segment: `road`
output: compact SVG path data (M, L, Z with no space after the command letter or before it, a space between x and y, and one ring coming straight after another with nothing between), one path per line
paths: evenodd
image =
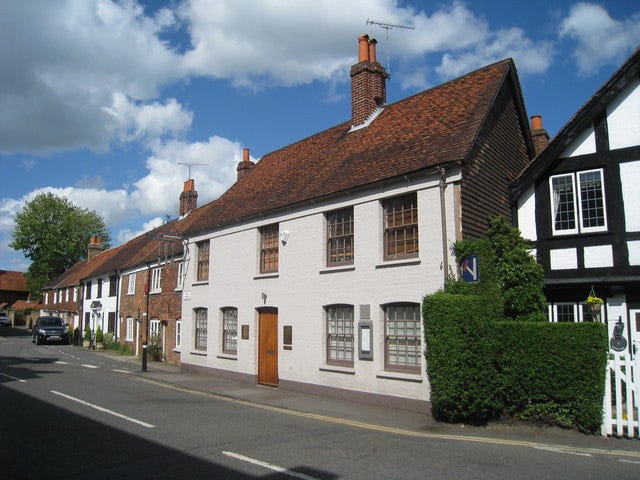
M370 479L533 479L549 478L576 479L636 479L640 477L640 455L609 455L597 452L545 449L508 443L459 441L453 438L410 436L291 414L282 410L260 408L146 381L136 367L78 347L63 345L33 345L24 332L16 329L3 329L0 333L0 479L108 479L121 478L144 479Z

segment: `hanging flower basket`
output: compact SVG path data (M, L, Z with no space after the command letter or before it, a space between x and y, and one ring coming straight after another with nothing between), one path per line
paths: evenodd
M588 305L592 312L596 313L600 313L601 308L604 303L603 299L594 295L590 295L587 297L586 304Z

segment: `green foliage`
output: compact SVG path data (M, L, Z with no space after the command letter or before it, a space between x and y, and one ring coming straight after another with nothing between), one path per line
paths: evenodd
M505 321L496 317L480 296L453 294L440 292L424 298L423 317L425 327L427 370L431 387L431 399L436 416L446 421L480 424L505 415L561 426L574 426L585 432L596 433L600 426L607 353L608 349L606 326L599 323L564 323Z
M147 348L147 352L149 360L158 361L162 361L163 357L163 354L159 336L155 334L151 336L150 342Z
M23 254L33 262L26 273L29 287L34 298L39 298L40 289L81 259L86 258L88 242L91 236L99 236L108 247L110 236L102 218L94 212L78 207L65 198L58 197L50 193L38 195L28 202L21 211L15 215L15 227L10 245L14 250L22 250Z
M113 342L114 344L114 334L111 332L105 332L103 338L103 343L105 344L105 348L109 348L109 347Z
M86 340L91 340L91 332L89 328L85 328L84 333L83 339Z
M134 355L134 351L130 346L125 344L123 345L116 341L113 342L107 345L105 345L105 348L115 351L123 355L127 355L130 356Z
M102 331L100 327L99 326L96 332L96 342L99 343L103 343L104 340L104 336Z
M431 400L436 417L451 422L482 423L495 416L502 408L497 402L495 395L498 385L493 364L493 337L491 333L494 311L479 295L458 295L440 292L424 298L422 310L425 328L427 371L431 387Z
M495 217L490 223L486 238L462 241L454 244L454 252L459 262L465 255L479 255L481 277L479 283L469 284L460 280L455 280L448 283L445 288L449 293L470 293L482 295L504 314L504 318L519 321L545 321L546 300L544 294L544 272L542 267L529 252L531 246L504 217Z

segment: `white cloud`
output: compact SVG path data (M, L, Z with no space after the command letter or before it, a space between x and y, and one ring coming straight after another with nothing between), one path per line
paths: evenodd
M580 74L585 75L593 73L600 67L607 64L617 64L640 43L640 14L636 14L625 20L621 21L612 18L606 9L599 5L590 3L579 3L572 8L568 16L561 22L559 34L561 38L569 38L577 42L576 48L572 55L578 66Z
M156 217L146 222L142 225L141 229L134 231L130 229L123 229L118 232L116 236L116 240L119 245L126 242L141 235L146 232L151 230L163 224L164 222L163 218L159 217Z
M172 16L163 11L154 18L146 17L140 5L130 0L117 3L110 0L67 0L63 2L40 1L18 2L3 2L0 18L0 43L6 47L0 49L0 64L7 66L0 77L0 153L26 152L39 153L82 147L106 148L118 126L104 109L111 106L114 94L119 92L136 101L150 100L157 95L160 87L183 76L180 57L158 37L171 23Z
M157 102L142 104L132 101L121 92L116 92L113 96L112 106L104 108L111 116L116 124L119 138L123 141L130 141L140 139L155 139L163 136L168 133L174 136L179 135L190 128L193 118L193 113L185 110L174 98L166 100L164 104Z

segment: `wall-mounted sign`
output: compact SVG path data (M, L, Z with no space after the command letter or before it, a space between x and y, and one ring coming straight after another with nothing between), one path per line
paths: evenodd
M480 273L478 257L477 255L472 255L463 257L462 262L462 275L463 281L468 282L478 282L480 279Z
M360 360L373 360L373 349L372 326L372 321L362 321L358 323L359 337L358 347L359 357Z
M624 329L624 325L621 320L619 316L619 320L615 323L612 336L610 340L610 346L612 350L619 352L625 350L627 346L627 341L623 335Z
M184 291L183 294L183 300L187 301L191 299L191 295L190 291Z

